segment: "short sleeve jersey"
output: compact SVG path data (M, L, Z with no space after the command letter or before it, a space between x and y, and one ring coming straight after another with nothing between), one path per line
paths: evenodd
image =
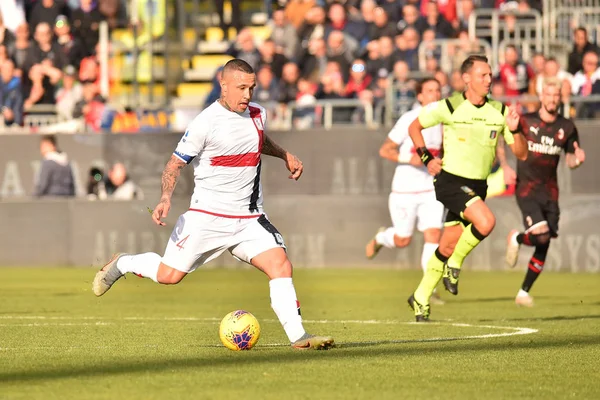
M558 201L558 191L557 167L562 152L569 153L575 153L574 143L579 141L578 132L573 122L561 116L551 123L547 123L540 119L539 112L535 112L521 116L520 122L523 132L528 144L528 156L526 160L517 162L517 177L516 196L521 197L532 196L539 199L549 199L553 201Z
M507 107L499 102L487 99L482 106L474 106L461 92L450 97L428 105L422 109L419 115L419 122L425 129L441 123L443 127L443 139L444 147L442 168L447 172L468 179L485 180L490 173L495 157L497 144L499 136L503 135L506 143L510 144L514 143L514 139L506 123Z
M194 119L177 145L173 155L194 167L195 186L190 205L191 209L226 217L242 217L259 216L262 212L262 188L260 180L261 164L261 155L266 114L265 109L257 104L251 102L244 113L236 113L228 110L216 101Z
M417 193L427 191L434 190L433 178L428 172L425 166L418 167L408 164L398 163L392 183L392 191L398 193ZM398 150L401 157L408 159L417 152L408 132L408 128L413 121L418 117L420 111L420 107L407 112L398 120L387 137L399 146ZM442 126L439 124L423 130L422 132L426 147L435 156L439 156L441 152L442 142Z

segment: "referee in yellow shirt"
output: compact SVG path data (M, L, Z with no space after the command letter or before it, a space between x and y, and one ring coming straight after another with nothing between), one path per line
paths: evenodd
M487 99L493 76L486 56L471 55L463 63L460 70L467 89L462 93L457 93L447 98L424 107L417 118L409 127L409 134L422 161L435 178L434 183L437 199L448 209L446 221L438 249L429 261L421 283L408 301L415 313L417 322L428 321L430 312L429 298L442 277L445 288L455 296L458 292L458 280L461 267L466 256L486 237L491 233L495 225L495 216L484 202L487 190L487 178L494 162L499 135L503 135L504 139L518 159L526 160L528 152L527 142L520 131L519 116L515 109L509 109L502 103ZM443 123L443 159L436 158L426 149L421 130Z

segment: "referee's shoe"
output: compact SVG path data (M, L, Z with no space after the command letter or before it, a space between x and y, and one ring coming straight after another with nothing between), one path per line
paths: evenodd
M460 269L450 267L446 264L444 264L444 269L443 282L445 289L449 292L454 295L458 295L458 280L460 272Z

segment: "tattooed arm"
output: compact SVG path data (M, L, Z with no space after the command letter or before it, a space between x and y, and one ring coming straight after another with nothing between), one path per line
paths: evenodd
M166 218L170 209L171 203L171 198L182 169L186 166L186 163L177 157L172 155L164 168L161 181L161 198L158 205L155 208L152 213L152 218L156 224L163 226L166 224L160 218Z
M291 173L289 177L291 179L298 180L303 172L303 165L301 161L294 155L288 152L274 142L266 135L264 135L264 140L262 149L261 153L267 155L279 158L285 161L286 167Z
M262 154L268 155L286 160L287 151L282 148L273 141L265 133L264 140L262 150Z

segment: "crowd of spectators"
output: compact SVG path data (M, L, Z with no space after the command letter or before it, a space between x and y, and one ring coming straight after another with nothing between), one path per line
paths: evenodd
M5 126L22 125L24 114L49 114L48 109L54 110L62 121L80 117L93 129L97 130L106 100L100 94L100 65L98 57L99 26L102 21L107 21L110 27L117 27L124 9L121 0L0 0L0 104L2 112L0 119Z
M464 90L458 68L467 55L483 52L479 42L469 39L467 24L469 16L477 8L499 8L513 11L515 15L531 10L542 11L542 2L535 0L504 1L500 0L450 0L357 0L335 1L313 0L289 0L276 2L281 7L272 11L272 36L261 43L253 38L251 30L243 27L228 50L227 54L243 59L255 68L258 77L257 100L263 102L271 101L284 106L292 100L305 105L320 99L358 99L376 106L385 104L386 91L391 88L395 114L399 115L411 107L416 97L414 89L416 80L424 76L434 76L441 82L444 95ZM544 77L556 77L564 83L563 98L566 102L571 95L600 94L600 70L598 66L599 47L589 41L590 35L581 27L574 31L574 42L568 65L560 65L557 60L548 55L536 54L529 60L523 60L517 47L508 44L496 69L493 95L507 97L538 94ZM440 46L436 44L438 39L458 39L448 48L451 67L442 68ZM349 115L341 111L334 114L334 119L361 118L356 113ZM218 83L215 79L215 88L204 104L210 104L219 94ZM580 116L590 116L596 109L593 104L582 108ZM514 27L515 17L507 17L504 22L510 27ZM534 107L532 103L522 103L523 109ZM425 43L425 51L419 54L420 43ZM306 116L305 111L294 115Z
M265 0L274 10L269 12L271 35L266 41L257 41L251 30L242 27L240 17L231 21L238 31L226 53L250 62L257 72L256 100L284 105L292 101L309 106L322 99L358 99L382 110L385 104L393 104L396 117L411 108L415 98L415 83L420 77L433 76L442 84L444 96L463 89L458 67L468 55L482 52L481 43L470 39L467 29L468 18L476 9L499 8L517 13L542 9L542 1L536 0ZM24 115L49 112L44 106L51 106L61 120L82 119L93 132L100 130L107 100L101 95L98 47L100 22L107 21L112 28L124 25L126 1L121 0L0 0L0 126L23 125ZM539 93L544 78L555 77L563 83L563 100L567 102L572 95L600 94L599 47L589 39L593 36L582 27L573 31L573 48L566 65L546 54L536 54L524 61L518 47L506 46L496 69L492 95L506 97ZM310 124L320 120L320 109L295 111L300 124ZM339 109L333 119L351 121L364 118L359 109ZM582 104L577 111L577 117L591 117L599 110L598 104ZM456 39L448 49L444 65L438 39ZM209 104L221 94L216 73L213 90L204 103ZM506 26L514 26L515 18L505 17ZM525 110L536 105L524 102L522 106ZM155 0L139 0L141 6ZM241 1L232 1L237 8Z

